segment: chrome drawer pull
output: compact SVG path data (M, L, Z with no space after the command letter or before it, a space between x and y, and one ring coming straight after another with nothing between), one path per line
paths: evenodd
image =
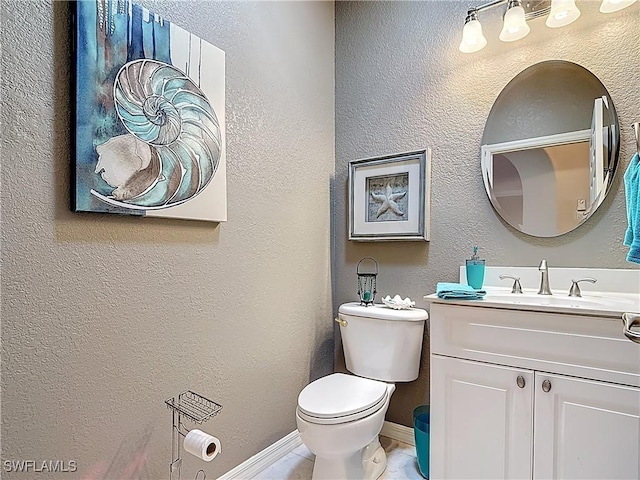
M520 388L524 388L526 384L525 379L522 375L519 375L517 378L517 386Z
M544 380L542 383L542 390L546 393L548 393L551 389L551 382L548 380Z

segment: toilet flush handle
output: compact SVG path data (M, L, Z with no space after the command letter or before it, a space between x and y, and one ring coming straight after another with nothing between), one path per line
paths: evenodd
M338 323L339 323L341 327L347 327L348 323L346 320L339 318L341 317L337 317L333 320Z

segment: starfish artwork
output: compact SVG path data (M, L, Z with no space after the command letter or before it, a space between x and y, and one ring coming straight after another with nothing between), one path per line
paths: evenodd
M379 217L384 213L390 210L394 213L399 216L403 216L404 212L400 208L396 201L402 198L406 195L406 191L404 191L393 193L391 186L387 184L384 194L377 194L372 192L371 194L374 200L378 202L381 202L381 206L378 208L376 216Z
M349 231L348 240L365 242L376 241L429 241L428 225L430 206L430 183L431 153L429 149L418 151L350 161L349 166L348 199Z

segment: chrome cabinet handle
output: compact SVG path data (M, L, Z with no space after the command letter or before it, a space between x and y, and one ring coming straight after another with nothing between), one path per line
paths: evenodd
M337 317L333 320L338 323L339 323L341 327L347 327L348 323L347 321L338 317Z
M548 380L544 380L542 383L542 390L546 393L548 393L551 389L551 382Z
M518 387L520 388L524 388L526 384L525 379L522 375L519 375L516 382Z
M572 285L569 292L568 296L571 297L581 297L581 292L579 287L579 283L584 281L592 283L596 283L598 281L595 279L590 277L586 277L586 278L575 280L572 279Z
M502 280L506 279L510 279L514 280L511 293L517 294L521 294L523 293L520 282L520 277L517 277L509 275L501 275L498 277Z
M622 315L623 326L624 324L623 331L624 335L630 340L636 343L640 343L640 333L632 331L632 327L640 327L640 314L624 313Z

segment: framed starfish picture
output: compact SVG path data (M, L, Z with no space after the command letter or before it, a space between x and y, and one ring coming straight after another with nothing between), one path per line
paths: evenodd
M349 165L349 240L358 241L429 241L429 235L431 153L430 149L399 154L351 161Z

